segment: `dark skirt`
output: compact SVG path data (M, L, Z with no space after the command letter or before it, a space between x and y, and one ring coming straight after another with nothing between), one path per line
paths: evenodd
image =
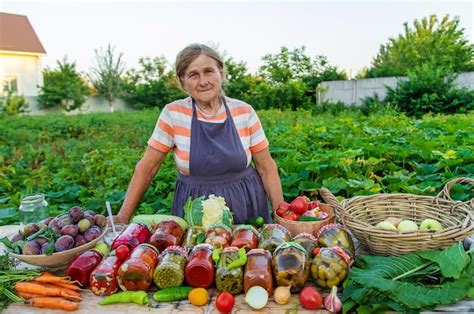
M183 207L190 195L194 199L201 196L207 196L211 194L224 197L226 202L226 206L232 211L235 225L245 223L247 219L257 216L262 216L266 223L271 222L271 214L267 197L260 177L253 167L249 167L243 171L236 173L230 173L223 176L199 176L186 176L179 174L177 179L172 208L172 214L183 217L184 213Z

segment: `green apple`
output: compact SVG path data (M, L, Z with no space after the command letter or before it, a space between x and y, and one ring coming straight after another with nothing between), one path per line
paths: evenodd
M95 249L102 253L104 257L108 255L110 251L110 250L109 246L105 243L103 242L99 242L95 247Z
M388 222L389 222L395 226L396 227L398 227L398 224L403 220L402 218L392 217L388 217L384 220Z
M440 222L434 219L432 219L428 218L428 219L423 220L420 225L420 230L423 231L441 231L443 228Z
M378 229L393 231L397 231L397 228L391 223L387 221L380 221L376 226L377 230Z
M417 231L418 229L418 227L416 223L410 220L404 220L400 222L398 226L398 231L401 232L410 232Z

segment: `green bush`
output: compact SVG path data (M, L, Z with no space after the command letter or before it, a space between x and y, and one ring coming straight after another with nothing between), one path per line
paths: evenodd
M0 113L6 115L17 115L21 113L24 113L28 111L28 105L25 99L22 95L19 96L15 95L11 92L10 91L5 99L4 97L0 103Z
M427 63L416 67L412 70L408 72L408 79L399 81L395 90L387 86L387 96L384 101L395 106L410 116L419 117L427 113L463 113L468 111L474 109L474 92L465 88L458 88L453 84L456 76L449 68L441 67Z

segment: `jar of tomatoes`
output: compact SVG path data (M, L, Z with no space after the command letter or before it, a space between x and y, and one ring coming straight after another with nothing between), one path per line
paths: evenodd
M262 229L259 236L259 243L258 247L270 251L272 254L276 247L285 242L291 241L291 236L289 232L286 228L281 225L277 224L266 224Z
M185 277L186 281L190 286L194 287L198 287L207 288L213 284L214 280L215 271L214 264L212 257L213 248L211 245L204 243L195 246L192 250L189 256L189 261L185 269Z
M244 281L244 288L245 294L253 286L260 286L267 290L267 291L271 296L273 289L272 271L271 266L272 258L270 252L266 250L260 249L251 249L247 254L247 263L245 268Z
M113 242L110 249L115 250L119 246L123 244L127 245L131 249L135 248L140 244L149 242L151 235L152 235L147 226L137 223L130 223L127 227Z
M227 225L223 224L214 224L209 227L206 233L206 238L205 243L207 243L211 245L215 248L224 248L230 245L231 241L231 230Z
M258 232L253 226L249 225L238 225L234 230L233 234L233 238L231 246L235 246L240 248L245 246L247 252L258 247Z
M186 253L182 247L176 246L170 246L163 251L160 255L160 261L153 274L153 279L155 283L159 289L181 286L184 280L184 275L187 259Z
M116 257L117 256L111 255L103 259L101 263L94 269L90 276L90 286L93 293L100 296L107 296L112 294L118 291L117 273L118 269L123 262Z
M135 248L131 255L119 268L117 275L118 284L122 290L129 291L148 290L153 280L153 272L159 260L159 252L155 247L149 244L141 244Z
M183 237L183 230L180 224L174 220L170 219L171 220L165 220L159 223L150 239L150 243L156 247L160 252L164 251L167 247L180 245Z

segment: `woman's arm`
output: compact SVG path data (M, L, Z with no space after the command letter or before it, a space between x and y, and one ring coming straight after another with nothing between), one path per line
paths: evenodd
M256 169L262 180L266 193L270 200L273 209L276 210L279 204L284 201L283 196L282 189L277 167L269 152L268 148L265 149L254 154L252 156Z
M143 157L137 164L126 194L125 199L118 214L114 218L114 222L119 223L128 223L143 195L149 187L152 180L158 171L167 154L165 153L150 147L148 147L145 152Z

